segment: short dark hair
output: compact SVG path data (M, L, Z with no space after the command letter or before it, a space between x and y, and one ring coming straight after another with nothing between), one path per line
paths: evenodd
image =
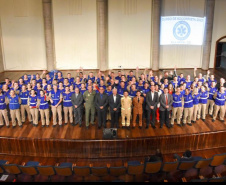
M190 150L186 150L183 156L186 157L191 157L192 156L192 152Z

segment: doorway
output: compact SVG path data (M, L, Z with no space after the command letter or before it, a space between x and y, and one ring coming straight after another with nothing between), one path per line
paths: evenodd
M222 68L226 69L226 36L222 37L216 41L215 56L215 68Z

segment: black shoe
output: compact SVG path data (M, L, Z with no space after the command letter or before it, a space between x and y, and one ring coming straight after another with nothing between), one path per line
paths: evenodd
M199 119L198 117L197 122Z
M141 125L140 127L139 125L139 129L142 129Z
M130 130L130 126L127 126L127 129Z
M77 125L74 123L73 123L69 123L73 126Z
M89 128L89 126L86 126L87 131Z
M4 125L0 125L0 128L4 127Z
M33 124L33 121L31 121L30 124Z
M147 129L150 127L148 126L144 127Z
M49 125L46 125L46 127L49 127Z
M79 125L79 127L82 127L82 125Z
M102 126L98 126L98 129L102 128L100 127Z
M152 126L153 129L157 128L155 127L157 126Z
M182 122L182 126L185 126L187 124L183 123Z
M46 126L44 125L42 125L42 128Z
M15 128L17 126L12 126L12 128Z
M162 126L161 124L160 128L164 127Z
M181 124L177 124L177 126L182 127L182 125Z
M133 129L135 129L134 125L132 128Z
M215 122L214 118L213 120L212 118L212 122Z
M170 124L170 128L173 128L175 126L172 124Z
M202 119L203 122L205 122L205 119Z
M10 128L10 125L8 125L7 128Z
M23 125L25 122L22 122Z
M167 128L171 128L171 126L167 125Z
M226 121L223 120L219 120L223 123Z
M67 125L69 123L64 123L64 125Z
M122 126L122 129L126 128L124 127L126 126Z
M190 123L187 124L190 126L192 126L192 124Z
M59 125L59 127L62 127L64 125Z
M211 114L210 115L213 119L213 114Z
M18 127L22 128L24 126L21 125Z
M56 125L54 125L51 127L56 127Z

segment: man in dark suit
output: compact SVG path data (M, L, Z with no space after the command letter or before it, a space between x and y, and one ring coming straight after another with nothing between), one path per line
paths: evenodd
M169 117L170 110L172 110L172 107L173 99L172 95L168 93L168 89L166 86L164 89L164 94L161 94L159 99L160 105L160 128L162 128L164 123L165 123L168 128L170 128Z
M111 118L111 127L113 128L115 125L118 129L119 127L119 117L121 102L121 97L118 93L117 95L117 90L115 87L112 91L112 93L109 97L108 100L110 108Z
M156 126L155 128L155 122L156 112L158 101L159 101L158 94L159 93L155 92L155 86L153 85L151 85L150 89L152 90L148 92L146 96L146 102L147 118L146 129L150 128L149 127L150 119L150 115L152 115L152 119L151 124L153 129L154 128L155 130Z
M101 93L97 93L95 99L95 106L97 110L98 116L98 129L100 129L103 123L104 128L106 128L106 117L108 101L108 96L105 92L104 94L104 89L103 87L99 87L99 92Z
M73 106L75 120L74 118L74 124L72 125L77 125L79 122L79 127L83 126L82 125L82 121L83 107L83 96L81 92L80 94L79 88L75 88L75 93L72 94L71 99Z

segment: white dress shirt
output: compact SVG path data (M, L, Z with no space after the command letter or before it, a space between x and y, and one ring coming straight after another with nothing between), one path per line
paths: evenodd
M116 95L113 95L114 103L116 103Z

